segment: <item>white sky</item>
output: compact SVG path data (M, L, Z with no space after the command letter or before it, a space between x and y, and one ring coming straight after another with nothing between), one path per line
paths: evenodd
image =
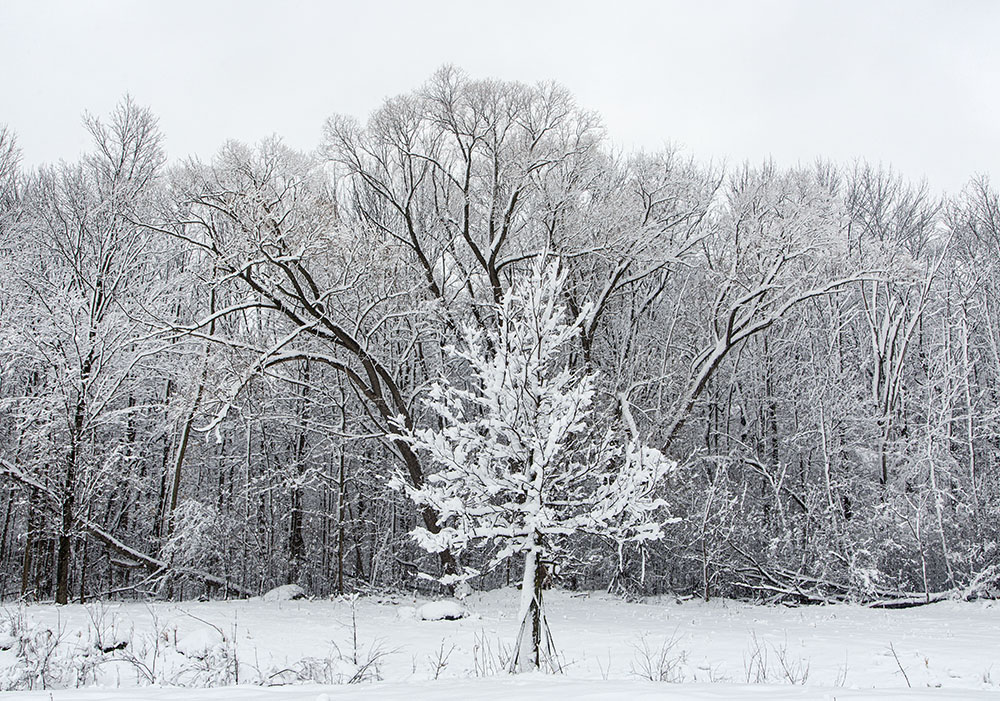
M443 63L454 63L474 77L558 81L569 88L582 106L600 112L616 145L653 151L669 140L700 158L759 161L769 156L786 166L824 156L845 164L858 157L889 163L913 180L925 176L935 189L957 191L971 174L995 172L1000 157L1000 3L989 0L808 1L804 0L681 1L429 0L355 2L170 0L156 2L0 0L0 121L15 129L28 164L76 158L88 145L80 121L83 110L106 115L126 91L158 114L170 156L210 156L227 137L253 141L276 132L292 146L308 149L318 145L323 119L336 112L365 117L387 97L415 89Z

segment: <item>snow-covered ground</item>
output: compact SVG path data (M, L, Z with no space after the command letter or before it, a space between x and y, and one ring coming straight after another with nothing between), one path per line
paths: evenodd
M850 606L785 608L756 606L729 601L676 603L672 598L633 604L607 595L547 592L548 618L565 674L503 675L502 659L514 636L518 592L505 590L474 594L462 604L471 614L461 620L424 620L419 611L425 600L402 597L361 598L354 601L261 601L6 607L0 630L0 661L0 689L33 677L36 690L7 694L4 698L91 701L102 699L261 701L384 699L449 701L461 699L681 699L809 699L1000 698L1000 602L949 602L893 612ZM100 687L40 690L44 674L46 687L97 683ZM18 659L16 651L27 646L31 653Z

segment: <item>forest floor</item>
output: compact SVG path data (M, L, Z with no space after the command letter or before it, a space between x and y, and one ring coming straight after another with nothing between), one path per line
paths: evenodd
M365 597L354 600L249 601L5 606L0 623L0 667L0 689L33 688L5 695L8 699L188 701L276 701L520 699L715 699L1000 699L1000 602L945 602L902 610L876 610L850 605L804 607L760 606L726 600L681 602L667 597L632 603L601 593L546 592L547 616L564 674L506 675L502 669L516 631L518 592L511 589L473 594L463 602L470 615L460 620L421 620L420 608L427 600L401 596Z

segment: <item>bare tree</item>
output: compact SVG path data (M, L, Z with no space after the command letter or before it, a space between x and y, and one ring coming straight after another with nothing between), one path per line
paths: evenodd
M135 341L139 329L130 314L144 279L146 235L128 219L150 188L163 161L157 124L150 112L126 98L106 121L89 116L84 120L97 149L79 164L41 169L26 187L26 216L18 228L19 246L17 279L24 295L18 347L29 352L38 377L44 378L45 394L25 394L22 405L36 404L37 417L24 427L34 426L36 464L31 466L36 475L54 483L59 502L55 598L58 603L68 602L73 537L82 511L90 508L88 497L123 457L107 431L122 418L121 405L143 356Z

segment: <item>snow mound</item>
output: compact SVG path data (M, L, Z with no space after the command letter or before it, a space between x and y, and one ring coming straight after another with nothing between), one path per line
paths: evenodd
M91 642L94 647L104 653L109 653L124 649L131 643L132 631L128 630L123 627L114 626L109 629L101 631L100 633L92 636Z
M263 595L262 599L267 602L292 601L306 598L307 594L303 588L296 584L286 584L270 590Z
M416 611L416 619L427 621L448 620L457 620L465 617L469 615L468 611L462 604L457 601L452 601L446 600L427 603L419 607Z
M178 652L189 658L204 659L214 650L224 644L225 640L221 632L213 628L201 628L184 635L178 639L175 646Z
M5 631L0 632L0 650L8 650L14 647L18 643L19 639L17 636Z

